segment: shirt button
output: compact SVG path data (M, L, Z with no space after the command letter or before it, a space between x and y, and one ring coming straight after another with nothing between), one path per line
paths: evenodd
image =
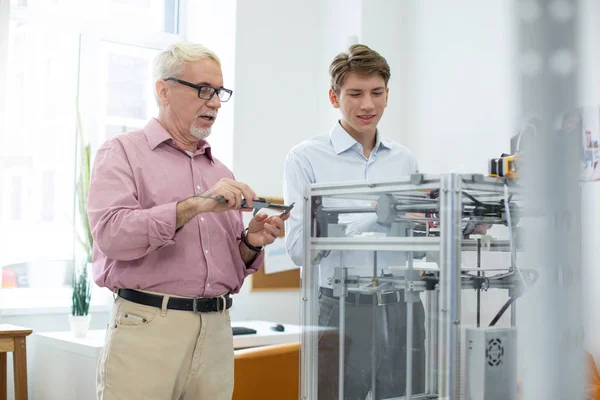
M201 186L199 185L197 185L196 188L197 190L201 190Z
M208 254L208 250L205 250L205 254Z
M207 287L210 287L210 283L207 283Z
M200 221L204 221L204 218L203 217L199 218L202 220Z

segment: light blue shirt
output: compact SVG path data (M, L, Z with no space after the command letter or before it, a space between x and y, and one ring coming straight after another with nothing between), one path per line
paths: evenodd
M300 143L291 149L287 156L284 169L284 194L285 204L296 203L285 225L285 238L287 251L295 264L301 266L303 262L304 251L303 240L304 189L307 184L371 180L404 177L418 171L418 165L415 155L405 147L380 135L378 130L375 146L368 159L364 156L362 146L343 129L338 121L329 134L319 135ZM333 269L343 264L350 267L347 273L365 276L372 276L374 259L373 252L357 251L332 252L320 261L320 285L330 287L329 278L333 276ZM385 232L386 228L376 223L375 213L339 215L339 222L347 224L346 235L356 235L365 232ZM401 252L379 252L377 258L377 272L391 273L386 270L389 266L404 266L406 262L405 254ZM331 199L324 199L324 206L361 206L370 205L361 200Z

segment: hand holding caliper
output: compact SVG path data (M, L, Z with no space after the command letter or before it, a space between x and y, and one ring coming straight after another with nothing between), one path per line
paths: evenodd
M216 203L204 205L204 212L221 212L233 209L240 209L244 211L252 210L255 216L259 210L264 208L282 211L280 218L288 214L295 204L288 206L267 201L265 198L259 198L249 186L240 182L229 179L223 178L209 190L201 194L196 194L192 197L196 197L214 200Z
M268 201L264 198L259 197L258 199L252 201L252 208L247 205L246 199L243 199L240 208L245 209L253 209L253 215L257 214L259 210L264 208L278 210L283 212L279 215L282 217L289 213L294 206L295 202L288 206L289 205L276 204ZM229 201L222 196L218 196L214 197L199 195L195 195L195 197L200 197L205 198L212 199L220 203L226 203Z

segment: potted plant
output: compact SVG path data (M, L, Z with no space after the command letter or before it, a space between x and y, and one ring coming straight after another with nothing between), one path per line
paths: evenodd
M78 175L76 186L76 205L79 223L75 225L75 236L83 252L82 257L75 257L72 279L72 301L71 314L69 318L71 329L75 336L82 337L86 335L91 319L89 312L91 297L91 279L90 275L93 247L93 239L87 214L87 206L90 178L91 156L91 145L84 142L80 113L77 106L77 139L79 152ZM82 262L77 260L83 258Z
M91 320L91 316L89 313L89 309L91 297L91 280L88 272L89 268L87 263L79 268L73 268L72 287L72 311L69 320L71 330L75 336L80 337L86 336Z

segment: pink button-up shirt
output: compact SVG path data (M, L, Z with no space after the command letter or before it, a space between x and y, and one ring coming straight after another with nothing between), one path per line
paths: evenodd
M121 135L104 143L96 154L89 191L88 214L94 240L93 271L94 280L100 287L141 289L182 296L216 296L229 292L237 294L246 276L256 271L265 260L262 252L248 269L239 252L239 237L244 228L241 212L203 213L193 218L184 226L176 231L176 204L194 194L204 193L222 178L234 179L233 172L212 156L210 147L206 141L201 141L192 157L178 148L168 133L156 119L152 119L143 130Z

